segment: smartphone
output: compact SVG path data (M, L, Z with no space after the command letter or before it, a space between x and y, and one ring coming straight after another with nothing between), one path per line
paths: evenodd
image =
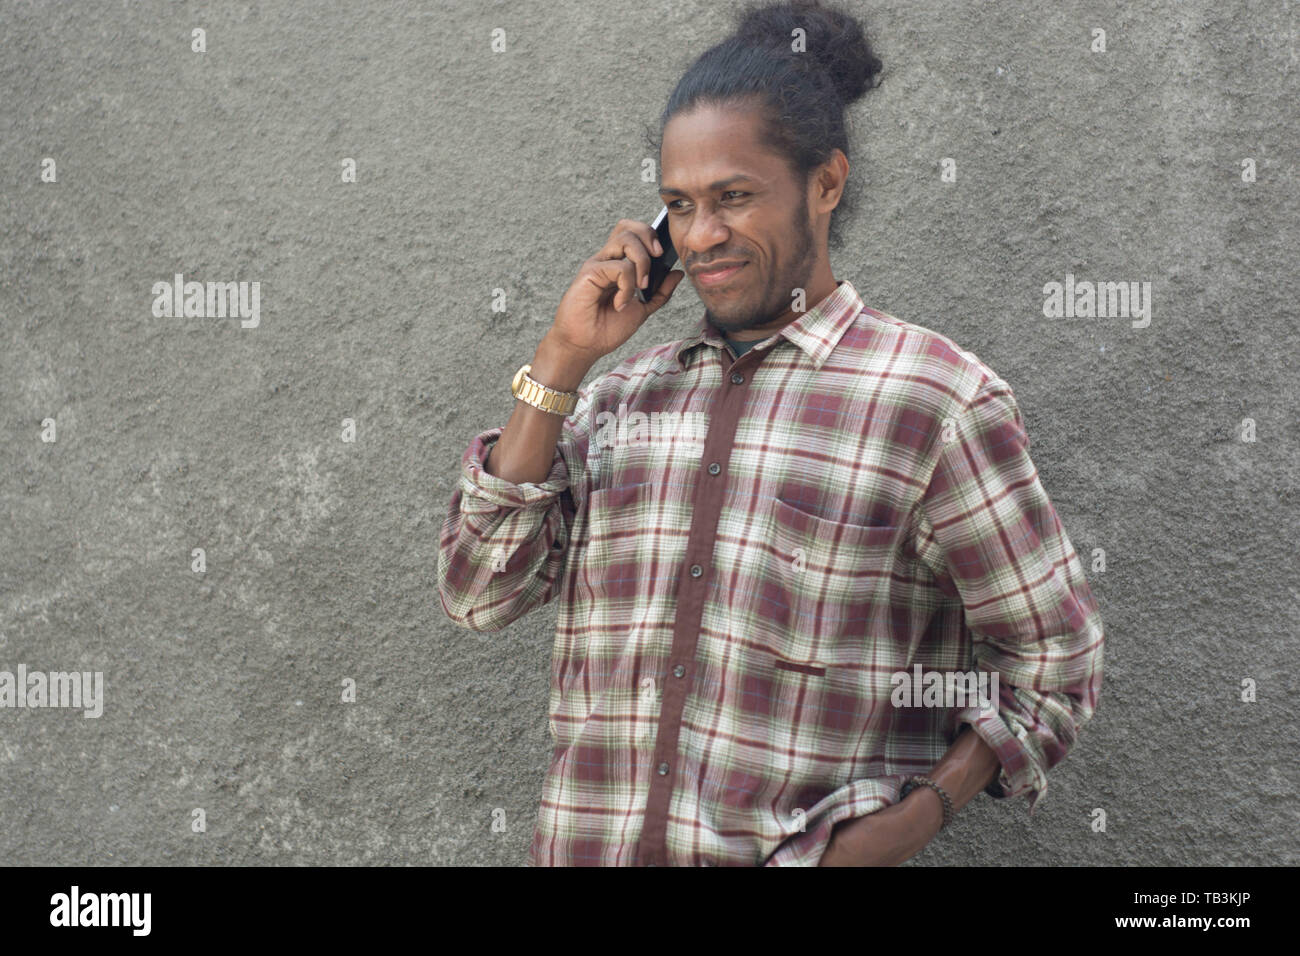
M678 257L670 237L667 206L665 205L651 224L664 251L662 256L652 256L648 281L645 290L637 288L636 293L638 300L644 303L653 296L664 279L677 263Z

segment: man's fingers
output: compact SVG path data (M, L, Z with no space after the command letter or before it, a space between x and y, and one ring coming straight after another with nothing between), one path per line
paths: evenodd
M647 315L656 311L667 302L677 286L682 280L685 274L682 270L674 269L667 274L653 296L651 296L646 304Z
M609 257L611 261L624 260L633 266L631 278L634 288L645 288L648 284L651 256L639 238L629 235L617 255Z
M597 259L590 260L590 266L596 279L596 284L608 292L610 288L614 289L612 304L617 311L629 300L633 298L635 289L635 266L629 259Z
M597 258L617 258L623 254L622 249L627 243L627 239L629 234L640 242L647 250L652 250L657 237L655 231L648 223L627 219L621 219L615 226L601 252L597 254Z
M629 259L636 266L634 280L636 287L643 288L648 284L650 263L657 238L655 231L648 224L631 220L620 220L606 243L594 258L601 260Z
M648 223L625 219L618 222L606 243L589 261L605 286L617 286L610 302L615 311L625 311L631 301L641 302L636 292L648 288L652 260L658 240L656 232ZM653 296L649 296L644 306L646 316L664 305L686 273L680 270L673 270L666 276Z

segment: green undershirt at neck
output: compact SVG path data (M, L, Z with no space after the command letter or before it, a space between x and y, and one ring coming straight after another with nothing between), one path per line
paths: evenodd
M724 335L725 340L737 358L742 355L762 340L758 339L747 341L740 341Z

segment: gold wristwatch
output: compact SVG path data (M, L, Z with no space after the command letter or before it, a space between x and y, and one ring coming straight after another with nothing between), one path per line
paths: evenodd
M523 364L512 379L511 390L513 396L544 411L565 416L571 414L576 407L579 396L578 391L568 392L560 391L544 385L529 377L528 373L531 369L531 364Z

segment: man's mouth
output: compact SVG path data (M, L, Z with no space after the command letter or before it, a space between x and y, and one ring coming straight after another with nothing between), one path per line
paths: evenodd
M705 267L695 272L694 277L697 282L707 287L714 288L726 284L748 263L743 262L738 264Z

